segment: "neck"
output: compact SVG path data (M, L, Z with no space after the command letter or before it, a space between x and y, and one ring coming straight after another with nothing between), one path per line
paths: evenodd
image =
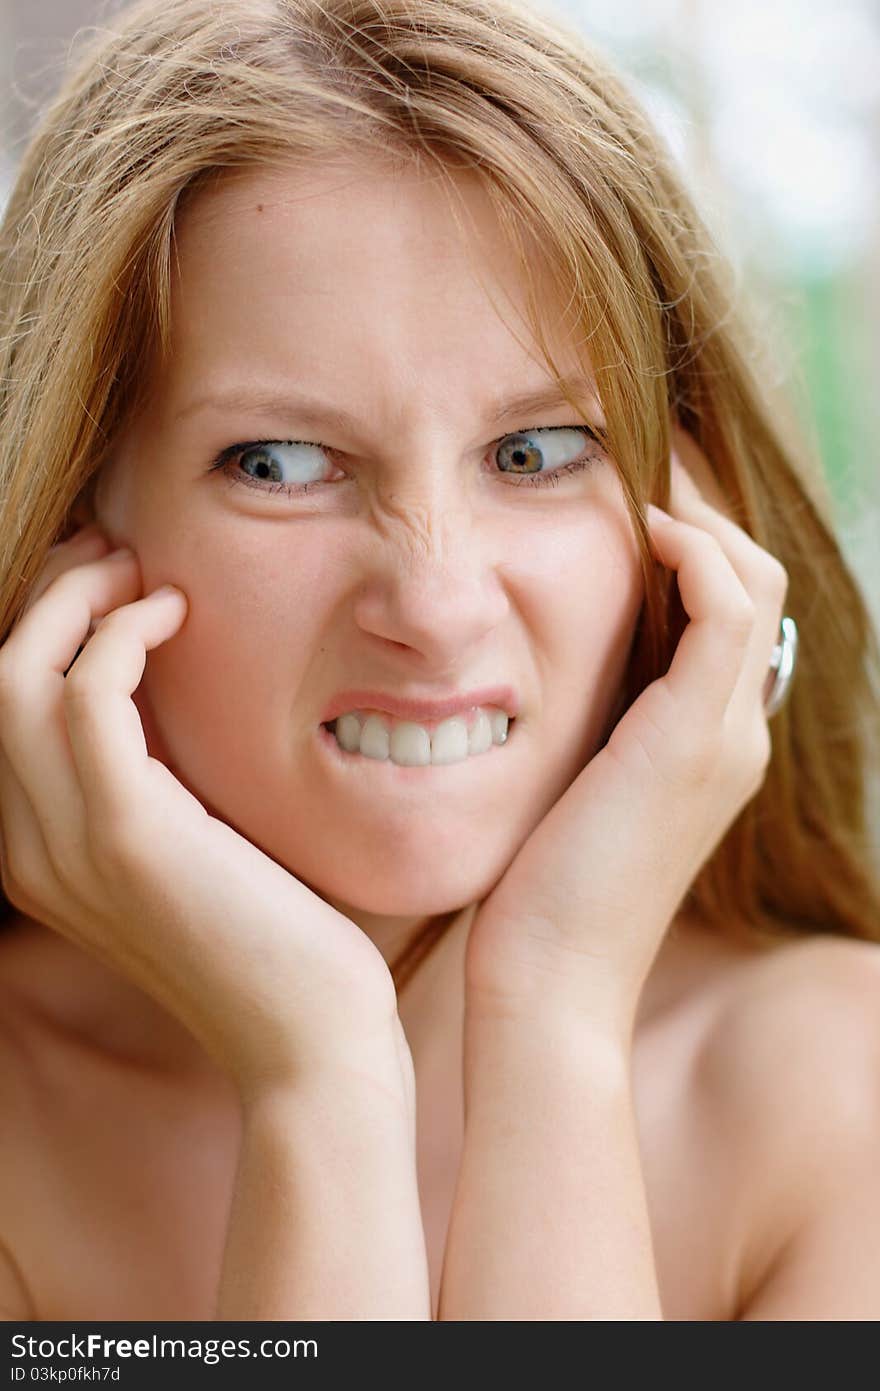
M47 926L16 912L0 928L4 983L32 1015L92 1047L130 1063L182 1075L217 1071L199 1044L175 1018L131 981ZM478 903L442 914L408 921L409 937L397 932L389 959L395 976L401 1021L414 1054L435 1053L441 1036L460 1027L464 1006L464 962L468 936ZM664 939L642 993L637 1020L638 1029L646 1028L673 1006L705 955L718 948L717 934L704 930L696 920L679 916Z

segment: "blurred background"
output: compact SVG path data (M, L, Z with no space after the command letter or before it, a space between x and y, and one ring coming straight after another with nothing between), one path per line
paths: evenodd
M720 248L730 257L773 347L779 386L793 395L807 437L818 449L834 500L838 533L880 626L880 88L880 0L698 0L536 0L535 9L564 18L610 54L658 123ZM0 0L0 210L29 127L46 95L57 86L71 37L83 26L98 23L119 8L118 0Z

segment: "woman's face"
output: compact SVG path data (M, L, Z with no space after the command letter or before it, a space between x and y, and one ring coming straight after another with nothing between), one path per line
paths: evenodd
M527 836L593 754L619 689L643 592L636 548L613 465L585 435L549 430L580 423L565 402L508 410L509 401L554 385L520 319L516 337L494 308L477 275L524 317L524 287L476 182L461 183L477 230L464 242L439 185L377 166L309 174L266 171L241 175L197 196L179 220L172 311L173 353L146 412L132 426L100 480L95 513L112 540L135 547L147 592L166 580L184 589L190 605L180 633L150 653L135 703L148 712L163 759L205 805L362 926L387 930L479 900L489 892ZM507 742L456 764L411 769L335 752L320 730L325 708L336 693L355 686L429 698L498 684L514 687L520 710ZM584 377L584 346L559 336L553 344L564 373ZM521 471L525 469L553 472L556 482L533 487ZM232 445L243 446L222 471L211 463ZM524 456L510 435L538 430ZM561 469L586 454L593 464L577 473ZM283 492L278 483L309 484L308 492Z

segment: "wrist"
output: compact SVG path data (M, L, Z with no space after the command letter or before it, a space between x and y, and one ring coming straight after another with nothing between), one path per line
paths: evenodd
M574 933L562 931L560 925L522 918L478 916L468 940L464 974L466 1007L474 1019L516 1023L531 1019L538 1028L559 1024L560 1029L587 1030L629 1049L642 987L617 957L623 953L586 950Z
M508 983L503 986L467 985L465 993L465 1028L473 1034L504 1039L507 1047L515 1047L521 1044L551 1048L563 1054L570 1048L575 1054L595 1057L598 1066L605 1057L613 1068L618 1059L629 1060L631 1054L636 1006L623 992L602 986L596 978L588 986L570 976L551 983L542 977L515 988Z
M463 1059L466 1132L513 1134L520 1125L531 1126L540 1114L542 1133L563 1134L571 1121L572 1099L577 1098L576 1113L584 1109L592 1116L615 1113L631 1104L632 1090L631 1050L614 1034L569 1015L531 1012L518 1018L512 1015L469 1015L466 1010Z
M546 996L542 1002L476 1002L468 998L464 1010L464 1074L472 1097L479 1091L505 1093L518 1086L534 1095L543 1088L587 1088L592 1092L616 1093L630 1086L633 1051L627 1029L609 1014L602 1019Z
M293 1080L251 1089L243 1098L242 1139L217 1317L254 1320L335 1318L339 1319L430 1318L429 1279L419 1200L415 1126L408 1108L396 1050L384 1054L346 1053L340 1065L328 1057Z
M373 1069L324 1068L299 1076L295 1082L281 1083L275 1079L270 1085L254 1086L240 1094L244 1124L304 1123L307 1127L314 1122L327 1134L345 1129L359 1135L368 1143L385 1123L389 1126L408 1125L411 1112L407 1097L397 1075L391 1071L380 1073Z
M365 1036L334 1040L324 1048L298 1049L290 1055L267 1064L250 1068L235 1078L245 1117L260 1112L316 1102L321 1098L339 1097L341 1105L357 1108L361 1104L415 1115L415 1079L411 1054L399 1019L395 1016L388 1024Z

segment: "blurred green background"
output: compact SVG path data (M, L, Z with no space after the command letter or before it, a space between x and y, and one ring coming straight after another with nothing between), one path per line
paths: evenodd
M719 248L732 260L773 348L776 385L793 393L808 438L815 441L833 495L838 534L880 625L880 306L880 0L736 0L539 0L532 8L568 21L610 54L649 110L680 165ZM99 23L120 6L109 0L0 0L0 206L30 121L58 80L70 38L82 25Z

